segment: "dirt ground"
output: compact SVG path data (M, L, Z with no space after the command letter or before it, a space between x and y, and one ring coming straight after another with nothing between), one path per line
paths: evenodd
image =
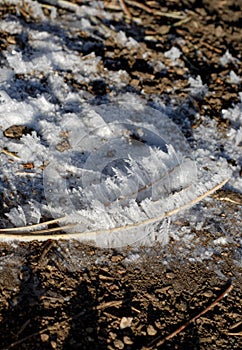
M125 349L129 350L148 349L191 349L195 350L226 349L242 349L242 283L241 266L234 264L234 253L242 247L228 248L207 260L195 262L178 257L179 241L172 240L165 248L157 244L148 249L144 247L119 250L97 249L77 242L49 241L43 242L22 243L18 245L0 242L0 258L3 263L0 272L0 349ZM80 32L80 40L92 41L91 47L87 45L85 55L93 51L103 58L99 68L117 71L124 68L129 73L129 82L124 90L160 95L167 104L172 100L181 109L185 100L192 104L191 110L219 121L220 128L225 131L229 122L222 117L221 111L237 102L240 85L227 83L226 78L231 69L241 76L241 65L235 63L222 67L218 60L227 49L236 58L242 51L241 11L242 1L197 1L193 0L153 1L139 2L125 1L127 8L120 21L111 23L99 17L96 25L105 24L107 31L117 27L139 42L139 49L133 50L120 48L112 35L106 39L105 47L85 32ZM241 215L242 194L221 190L213 197L212 206L219 202L222 214L231 213ZM85 89L95 96L107 94L113 89L111 81L96 80L89 84L78 82L69 74L65 79L76 89ZM187 93L188 81L186 73L199 75L213 93L198 100L190 100ZM24 1L20 11L13 5L0 5L0 17L9 15L21 17L28 25L37 21L28 11ZM224 298L206 313L192 322L181 332L161 344L161 340L197 315L216 300L232 283L233 288ZM173 67L162 52L170 49L176 36L183 38L175 44L183 53L184 67ZM168 73L157 71L149 65L144 57L144 52L155 60L164 62L169 68ZM120 13L120 1L104 1L107 11ZM6 49L10 42L17 39L1 32L0 49ZM192 128L196 128L201 121L186 109ZM178 19L171 15L187 8L186 18ZM69 10L57 7L58 17L63 15ZM183 121L178 118L175 122L183 129ZM171 16L156 15L158 10ZM210 235L206 232L195 232L201 235ZM71 1L79 5L84 1ZM221 198L231 198L227 202ZM44 8L48 16L48 7ZM142 21L137 24L137 17Z

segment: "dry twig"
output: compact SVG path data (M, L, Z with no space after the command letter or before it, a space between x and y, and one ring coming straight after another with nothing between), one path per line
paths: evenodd
M239 327L242 326L242 321L239 321L230 328L230 332L227 333L227 335L234 336L242 336L242 331L235 331L238 330Z
M80 10L80 6L76 4L69 1L61 0L45 0L44 2L49 5L52 6L57 7L63 9L70 10L68 11L76 12L79 8Z
M148 13L152 14L156 13L154 12L156 11L147 6L143 4L136 1L132 1L126 0L126 2L130 4L130 5L141 9Z
M12 152L5 148L3 148L0 152L1 153L5 154L6 155L12 157L20 159L18 158L20 158L17 154L16 152Z
M233 285L230 283L226 290L221 293L215 300L214 302L213 302L203 310L189 320L173 332L168 335L162 339L160 341L160 336L157 337L149 343L148 347L143 348L146 350L152 350L155 344L156 347L163 345L167 340L171 339L180 333L192 323L202 316L203 315L215 307L224 297L228 295L229 292L233 289Z
M179 12L163 12L156 9L153 9L143 4L136 1L130 0L126 0L126 2L130 5L141 9L150 14L156 15L158 16L171 18L178 19L182 19L187 16L184 15Z
M120 6L125 14L126 14L128 18L132 19L132 16L124 0L119 0Z

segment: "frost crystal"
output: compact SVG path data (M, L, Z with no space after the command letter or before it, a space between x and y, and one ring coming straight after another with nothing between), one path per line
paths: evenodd
M226 66L229 63L239 63L240 61L236 58L231 55L227 49L225 53L220 59L220 62L222 66Z
M27 223L24 211L22 207L20 206L19 206L16 208L11 209L9 213L6 214L9 219L13 225L18 226L23 226L27 225Z
M206 83L205 85L203 84L200 76L197 76L195 79L191 77L188 80L190 84L190 88L191 94L192 96L196 96L201 98L203 96L207 93L208 89Z
M182 53L178 48L174 47L172 47L172 48L164 53L164 56L171 59L173 61L177 60L181 55Z
M172 65L175 66L182 66L183 64L183 63L179 61L179 59L182 54L182 52L176 47L172 47L172 48L164 53L164 55L167 59L168 58L172 61Z
M232 70L230 73L229 78L230 76L230 83L233 84L238 84L236 85L240 84L241 80L241 78Z
M242 103L240 103L233 107L227 110L222 110L223 117L229 119L231 122L230 130L228 132L228 137L233 140L235 141L235 145L239 146L242 142Z

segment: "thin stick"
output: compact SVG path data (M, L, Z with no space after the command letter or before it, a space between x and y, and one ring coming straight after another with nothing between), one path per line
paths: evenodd
M72 224L68 224L63 226L57 227L46 229L41 230L33 231L28 232L28 234L33 235L33 237L36 235L45 233L49 233L56 232L67 229L71 228L77 225L76 223L70 223Z
M20 158L17 154L16 152L12 152L7 149L3 148L0 152L4 154L12 157L20 159L18 158Z
M230 330L236 329L237 328L242 325L242 321L240 321L238 322L232 326L231 325Z
M237 333L227 333L227 335L232 336L242 336L242 331L241 331Z
M143 4L136 1L130 0L126 0L127 3L132 6L135 7L139 8L145 11L150 14L153 14L159 16L171 18L180 19L184 18L186 16L183 14L178 13L180 12L169 12L171 13L164 12L158 11L160 10L153 9Z
M242 205L242 201L236 201L228 197L220 197L216 195L214 198L217 200L222 201L226 201L234 204L241 205Z
M44 244L44 249L43 249L41 254L39 258L38 259L38 263L37 267L38 266L40 262L44 259L52 247L53 247L54 243L52 242L55 242L51 240L47 240Z
M242 331L232 331L237 329L242 325L242 321L240 321L238 322L231 327L230 328L230 332L226 333L227 335L234 336L242 336Z
M125 302L122 300L115 300L113 301L105 302L101 304L97 305L96 310L100 310L111 307L116 307L121 305Z
M162 345L168 340L174 337L181 332L186 328L192 323L206 313L215 307L233 288L233 286L231 283L226 289L226 290L219 295L215 300L214 302L213 302L207 307L202 311L189 320L184 324L164 338L160 340L160 336L155 339L151 342L150 341L148 349L147 347L145 348L146 350L153 349L154 344L157 347Z
M132 19L132 16L127 6L128 5L126 5L124 0L119 0L120 6L125 14L126 14L128 18Z
M17 332L16 336L19 337L19 336L29 324L30 323L30 319L28 319L21 327L19 331Z
M200 44L206 47L211 50L216 52L220 54L222 54L222 50L219 49L203 41L200 41Z
M80 6L74 3L69 2L71 1L59 0L45 0L45 3L46 3L52 6L62 8L60 9L64 9L75 12L79 9L80 9ZM41 4L41 5L45 5L46 4Z
M135 1L131 1L127 0L125 1L130 4L130 5L141 9L147 12L147 13L154 14L155 12L156 11L147 6L141 3Z

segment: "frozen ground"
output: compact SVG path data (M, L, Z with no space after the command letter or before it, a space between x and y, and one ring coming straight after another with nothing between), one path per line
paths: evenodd
M234 291L215 314L215 321L206 317L194 324L191 333L166 345L181 349L241 349L238 338L226 335L235 322L241 325L241 287L242 248L241 227L242 184L242 111L240 38L237 43L237 11L230 17L226 4L230 1L207 4L202 8L189 7L193 1L168 1L160 15L131 6L135 2L127 1L134 18L126 23L118 1L15 1L7 0L0 4L1 21L0 92L0 226L1 328L0 343L7 348L20 348L63 349L78 346L84 349L140 349L158 334L171 331L194 314L194 310L207 305L227 279L233 278ZM223 188L187 209L175 213L176 209L187 205L227 178ZM120 329L121 320L132 315L131 327ZM65 216L58 224L68 226L60 232L56 219ZM214 14L222 10L223 23ZM54 219L54 225L41 222ZM157 2L151 1L147 5L152 6Z

